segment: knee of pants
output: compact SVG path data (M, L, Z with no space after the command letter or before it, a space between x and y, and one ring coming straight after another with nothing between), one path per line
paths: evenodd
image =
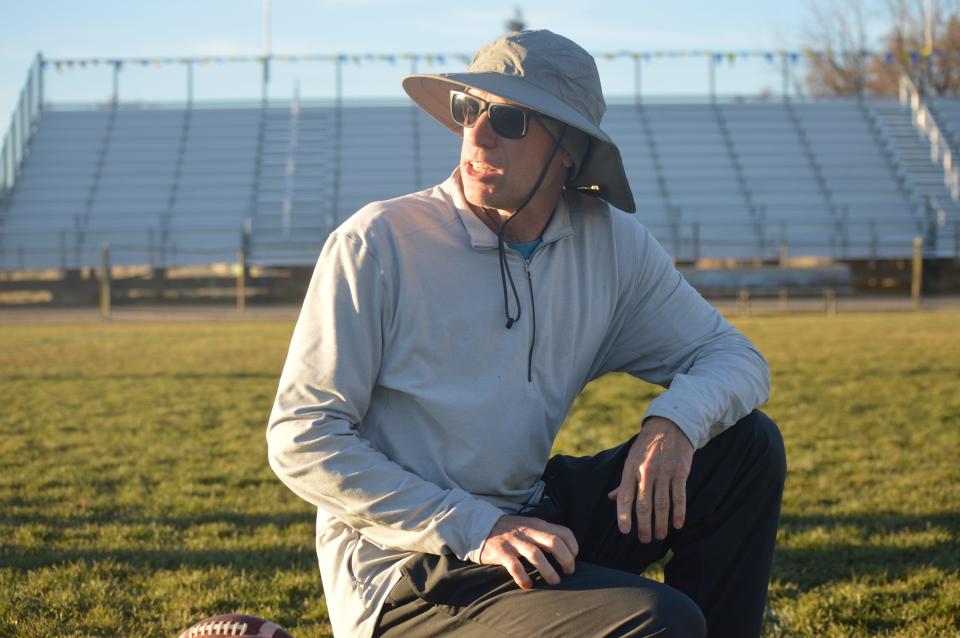
M753 435L756 448L759 452L756 462L763 465L767 476L772 484L782 486L786 478L787 470L787 464L783 439L780 430L776 423L760 410L754 410L751 414L744 418L738 427L747 425Z
M707 624L703 613L697 604L681 591L670 588L663 591L654 609L655 617L654 626L658 626L663 633L653 634L660 638L704 638L707 634Z

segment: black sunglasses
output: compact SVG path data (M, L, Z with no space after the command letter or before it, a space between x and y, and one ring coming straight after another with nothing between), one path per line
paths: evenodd
M481 114L486 111L493 130L502 137L510 139L518 139L523 137L527 134L529 118L538 116L535 112L521 107L507 104L491 103L461 91L451 90L450 95L450 110L453 120L458 124L467 128L473 127L477 122Z

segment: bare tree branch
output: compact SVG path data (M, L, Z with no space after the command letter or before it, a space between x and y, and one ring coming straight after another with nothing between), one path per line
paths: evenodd
M896 95L900 76L906 73L924 91L936 95L957 94L960 90L960 2L956 0L933 0L931 16L934 46L927 50L925 22L925 0L886 0L889 25L886 33L874 47L869 40L866 17L862 0L810 0L810 26L806 30L807 49L824 53L818 56L812 56L806 79L807 88L812 95L856 95L866 93L881 95ZM884 54L880 56L864 56L863 51L878 49Z

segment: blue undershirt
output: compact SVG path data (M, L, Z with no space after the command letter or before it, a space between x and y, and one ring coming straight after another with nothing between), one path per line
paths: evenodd
M543 238L539 238L526 242L507 242L507 245L520 253L525 260L529 260L532 255L541 242Z

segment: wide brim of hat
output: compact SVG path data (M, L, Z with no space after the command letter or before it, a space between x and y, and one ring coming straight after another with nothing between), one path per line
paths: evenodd
M462 127L452 119L449 104L449 92L454 89L473 88L493 94L539 112L581 130L593 138L589 151L576 177L567 184L571 187L591 189L599 186L599 196L625 212L635 212L636 208L632 193L624 171L622 159L618 147L605 132L563 101L519 77L493 72L464 72L444 74L416 74L405 77L402 82L403 89L419 107L453 132L462 135Z

